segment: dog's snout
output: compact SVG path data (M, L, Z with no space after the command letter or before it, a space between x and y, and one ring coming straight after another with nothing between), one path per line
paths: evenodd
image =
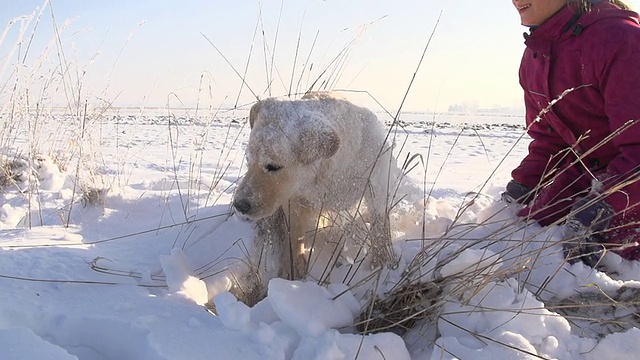
M251 205L249 201L245 199L238 199L234 200L233 205L240 213L245 214L249 213L251 209Z

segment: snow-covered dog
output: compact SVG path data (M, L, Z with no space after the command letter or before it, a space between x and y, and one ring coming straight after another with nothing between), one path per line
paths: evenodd
M261 219L268 232L279 232L284 221L287 235L281 241L289 243L281 249L279 277L299 278L305 275L306 264L300 248L305 235L315 230L320 213L324 211L337 212L355 209L363 198L369 215L370 231L370 253L373 267L384 265L395 267L397 263L392 247L389 226L387 199L391 184L396 180L399 172L389 146L385 142L385 132L382 124L372 112L326 92L309 93L300 100L280 100L272 98L259 101L251 108L249 119L251 130L246 152L248 171L235 192L233 205L238 212L252 219Z

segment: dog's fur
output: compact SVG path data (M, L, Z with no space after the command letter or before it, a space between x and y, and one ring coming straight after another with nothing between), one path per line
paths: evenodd
M370 217L370 250L372 265L376 267L382 265L395 266L397 260L393 254L389 226L387 198L391 183L397 179L398 170L390 148L385 142L385 130L373 112L325 92L309 93L300 100L280 100L272 98L259 101L251 108L249 119L251 130L246 152L248 170L235 193L233 205L238 212L251 219L261 220L260 227L264 233L271 234L281 232L283 220L287 226L285 238L274 241L289 242L289 246L274 243L269 246L279 247L280 259L278 277L301 278L306 274L306 264L300 248L305 235L315 230L321 211L337 212L356 209L363 198Z

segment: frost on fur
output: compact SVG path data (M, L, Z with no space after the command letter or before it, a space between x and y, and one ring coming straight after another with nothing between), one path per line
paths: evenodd
M308 270L302 249L305 237L310 239L317 232L320 219L345 211L366 212L370 226L368 240L372 266L397 266L397 259L391 247L388 195L389 190L400 174L395 161L385 140L386 133L381 123L371 111L325 93L310 94L299 100L278 99L272 98L260 101L251 108L249 119L251 129L247 151L247 172L235 192L233 205L236 211L244 217L270 223L282 222L287 226L267 225L270 246L280 257L278 276L293 279L300 279ZM283 212L284 220L279 219L278 211Z

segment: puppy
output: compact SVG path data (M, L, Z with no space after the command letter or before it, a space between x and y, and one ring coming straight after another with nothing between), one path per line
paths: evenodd
M251 219L259 220L259 230L272 242L271 247L280 254L278 277L299 279L305 276L307 271L302 249L302 241L308 233L315 231L322 212L352 211L364 203L369 214L370 232L369 236L371 263L374 268L385 265L393 268L398 265L392 249L388 213L388 194L399 173L391 148L385 141L386 133L382 124L372 112L326 92L309 93L300 100L291 100L270 98L258 102L251 108L249 119L251 129L246 154L248 170L235 192L233 204L237 212Z

